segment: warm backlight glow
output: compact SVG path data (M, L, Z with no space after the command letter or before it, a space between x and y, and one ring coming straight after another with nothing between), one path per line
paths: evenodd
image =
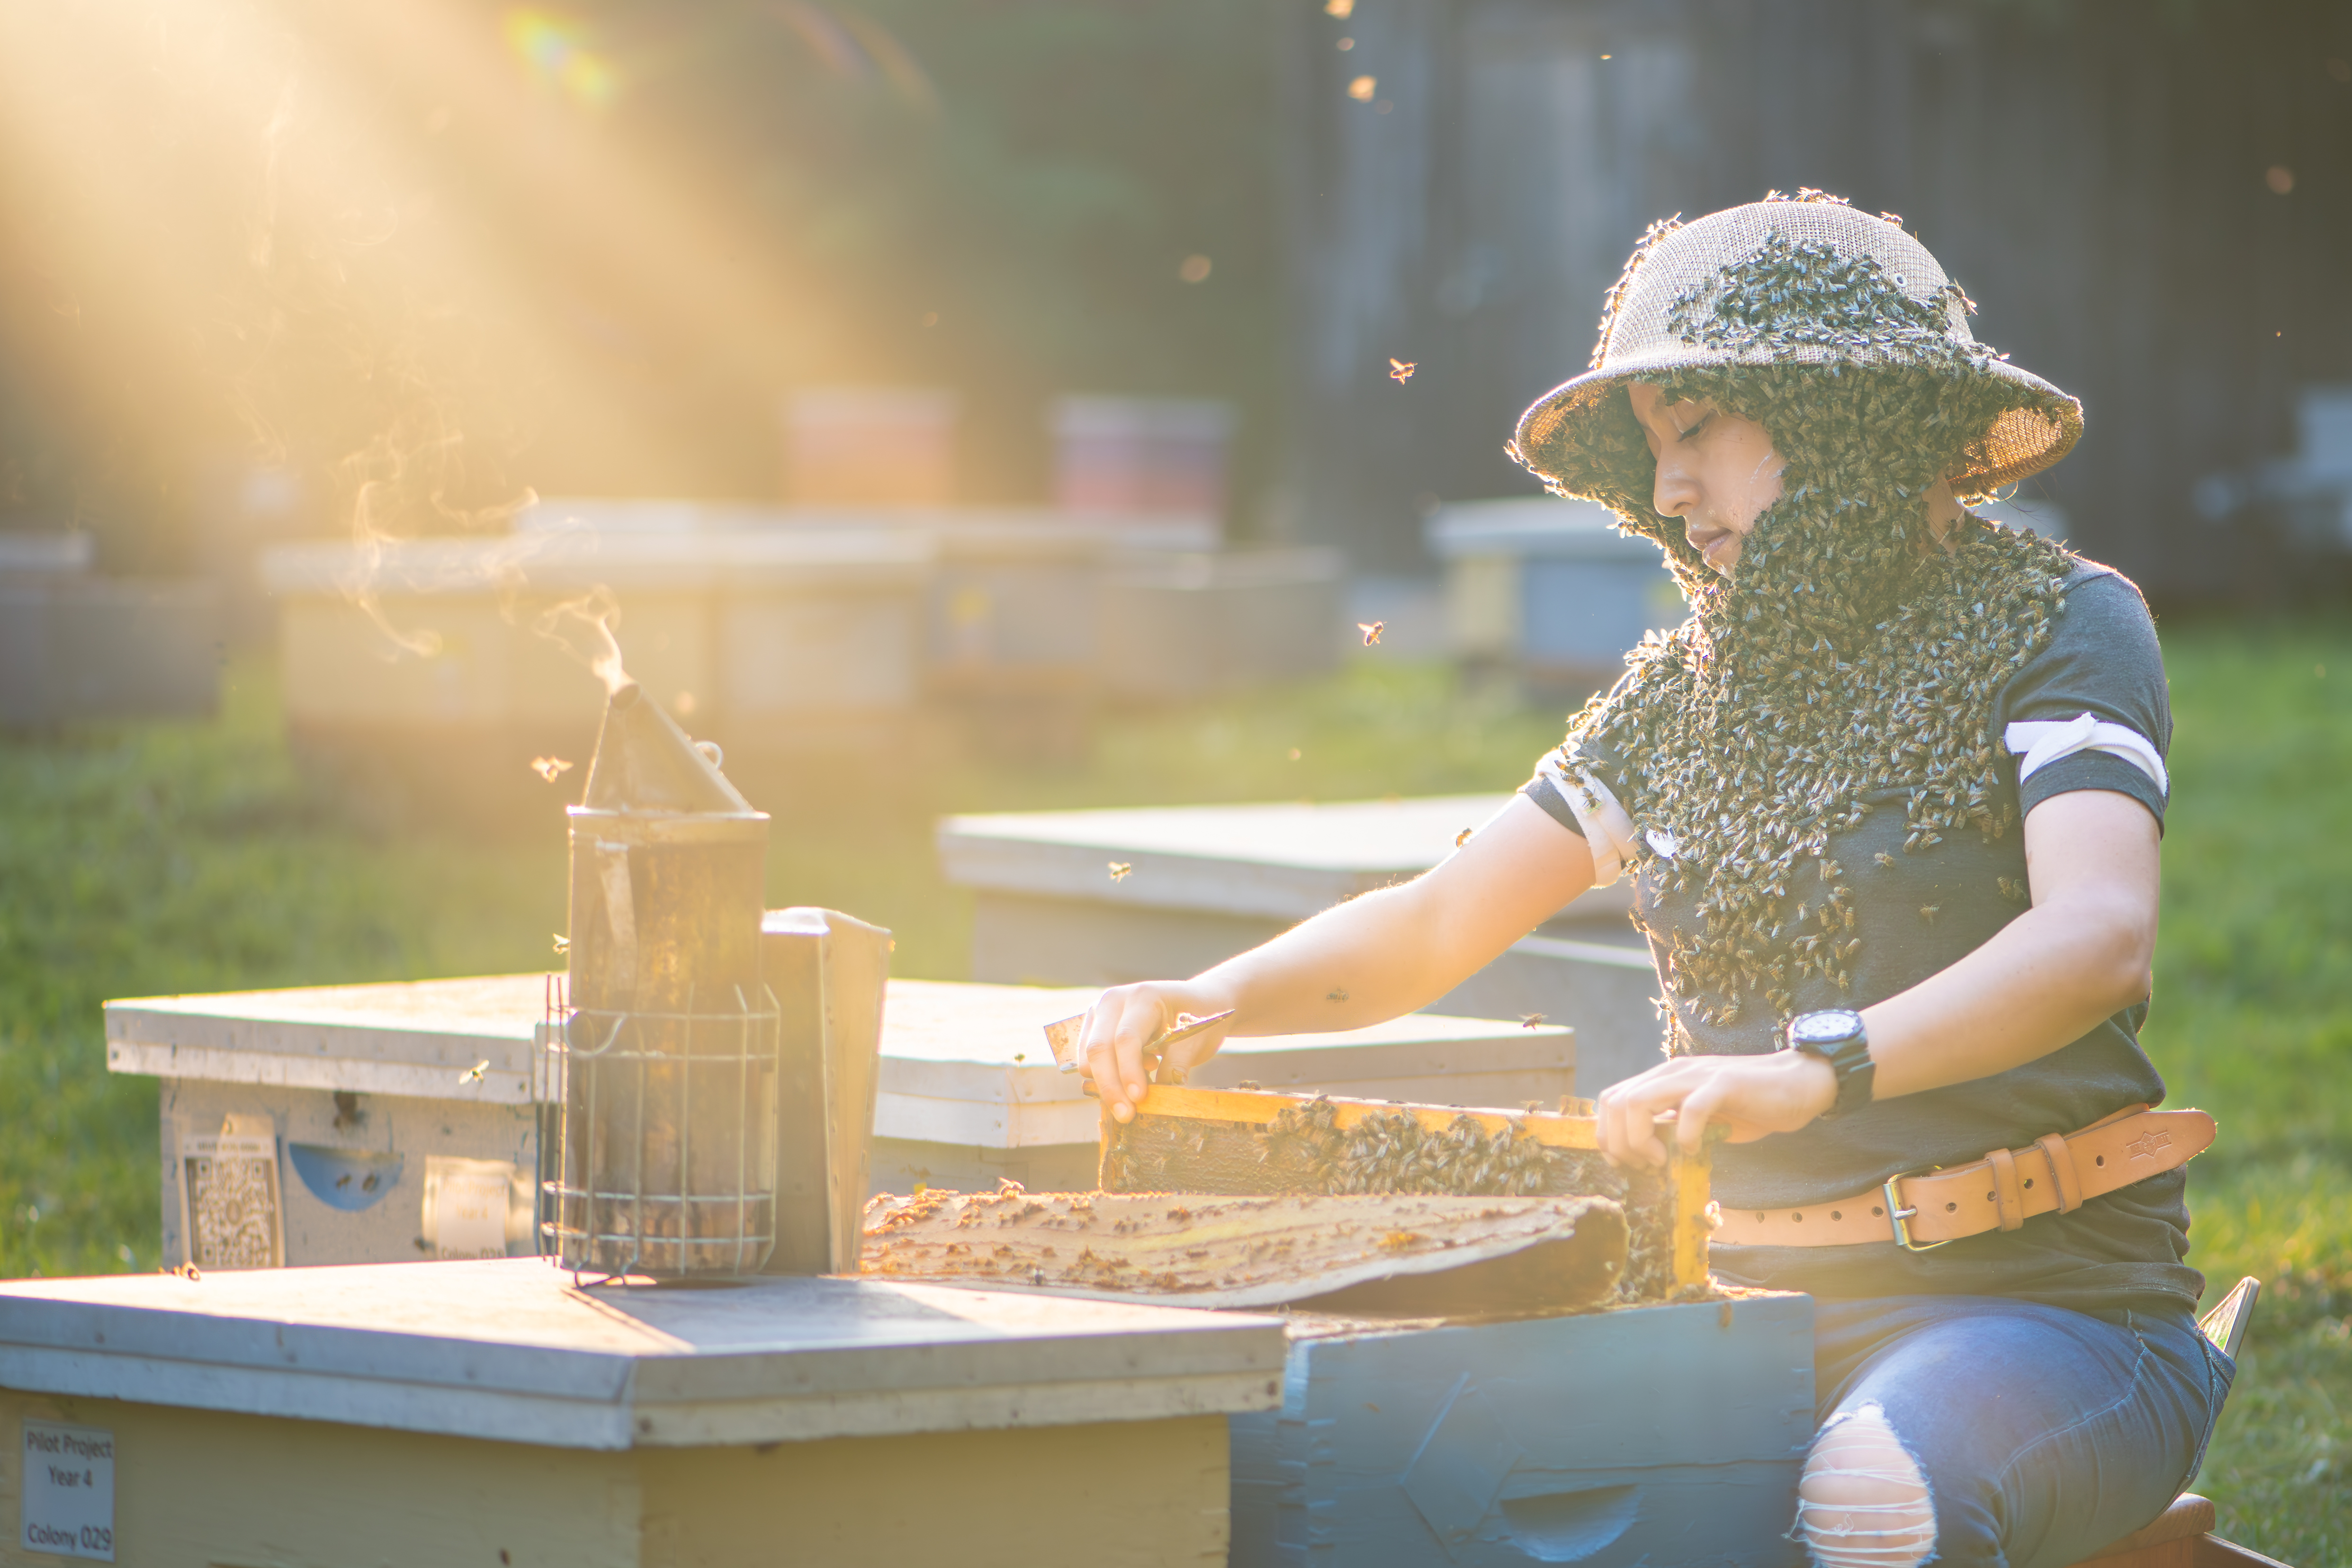
M502 19L502 31L510 48L536 79L583 108L603 109L611 102L618 87L612 64L589 46L587 29L576 19L534 6L509 10Z

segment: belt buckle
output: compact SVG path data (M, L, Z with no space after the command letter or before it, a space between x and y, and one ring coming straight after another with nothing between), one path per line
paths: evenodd
M1883 1185L1883 1194L1892 1223L1895 1242L1905 1249L1915 1252L1923 1252L1948 1244L1953 1239L1924 1243L1915 1242L1909 1236L1906 1221L1920 1212L1915 1207L1903 1207L1896 1188L1899 1182L1944 1168L1938 1165L1916 1171L1899 1174L1887 1179Z

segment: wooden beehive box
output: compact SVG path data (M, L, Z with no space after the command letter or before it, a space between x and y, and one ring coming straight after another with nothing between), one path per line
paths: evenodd
M1598 1154L1597 1124L1591 1115L1482 1110L1251 1091L1154 1086L1129 1124L1103 1119L1099 1182L1105 1192L1171 1192L1223 1195L1387 1192L1603 1197L1622 1204L1631 1235L1626 1299L1653 1301L1706 1288L1710 1197L1707 1155L1674 1156L1663 1173L1622 1172Z
M1761 1293L1467 1326L1293 1318L1280 1410L1231 1416L1233 1568L1343 1563L1350 1568L1519 1568L1562 1562L1597 1568L1708 1564L1710 1568L1797 1568L1802 1554L1788 1539L1804 1453L1813 1429L1812 1301L1802 1294Z

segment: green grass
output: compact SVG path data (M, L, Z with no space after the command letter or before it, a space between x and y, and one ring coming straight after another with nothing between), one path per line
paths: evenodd
M104 1073L98 1004L109 996L528 969L553 962L549 934L562 927L562 829L558 798L463 830L370 810L294 766L278 732L273 679L266 664L235 665L221 719L0 743L0 1275L103 1271L156 1265L154 1086ZM2253 1336L2199 1486L2221 1504L2225 1534L2304 1568L2352 1568L2352 628L2200 622L2166 630L2177 727L2156 1001L2145 1040L2181 1104L2202 1104L2221 1121L2221 1143L2193 1167L2194 1262L2221 1289L2248 1272L2267 1282ZM934 819L950 811L1242 800L1345 799L1511 787L1559 730L1556 717L1457 688L1442 672L1366 658L1328 682L1198 707L1106 720L1087 764L1024 768L977 759L941 741L890 770L740 768L748 792L776 817L770 901L831 904L887 925L898 934L899 973L952 977L964 972L970 902L940 880L930 849Z
M2251 1343L2198 1486L2219 1503L2229 1537L2304 1568L2352 1563L2352 630L2335 624L2194 625L2165 635L2176 723L2156 994L2144 1041L2179 1103L2211 1110L2221 1126L2216 1148L2192 1167L2192 1263L2206 1271L2214 1295L2245 1273L2266 1281Z

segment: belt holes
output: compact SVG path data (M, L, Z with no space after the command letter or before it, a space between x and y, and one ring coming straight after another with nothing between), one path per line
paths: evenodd
M1879 1217L1883 1217L1885 1212L1883 1207L1873 1205L1871 1211L1874 1218Z
M1840 1221L1843 1218L1841 1211L1834 1209L1831 1211L1830 1218L1834 1221Z
M1759 1212L1756 1214L1756 1221L1760 1224L1766 1222L1769 1217L1763 1213Z
M1956 1202L1948 1202L1947 1207L1948 1212L1956 1212L1958 1206Z
M2032 1178L2027 1178L2022 1182L2022 1186L2027 1189L2031 1189L2034 1185Z
M1791 1212L1790 1218L1792 1221L1801 1223L1804 1217L1801 1211Z
M2102 1155L2095 1156L2095 1165L2100 1166L2104 1166L2105 1163L2105 1156Z
M1987 1201L1990 1202L1997 1201L1997 1196L1995 1192L1989 1191L1987 1195Z

